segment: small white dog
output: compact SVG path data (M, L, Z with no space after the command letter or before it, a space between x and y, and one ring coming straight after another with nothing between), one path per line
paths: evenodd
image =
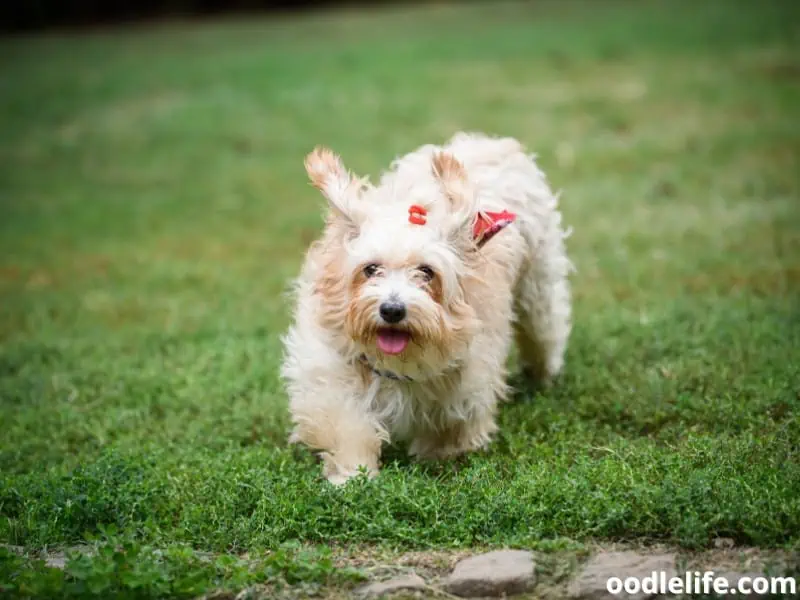
M487 446L495 429L496 404L507 395L506 365L514 333L523 367L542 383L559 374L571 328L571 302L568 277L572 267L566 253L557 201L540 169L515 139L460 133L442 147L427 145L395 161L376 187L351 175L332 151L317 147L304 162L311 181L327 199L330 206L324 235L310 247L296 287L295 322L286 336L282 375L287 386L294 429L290 439L321 451L326 479L338 485L365 468L371 476L377 474L382 443L394 440L410 441L409 453L420 458L445 458Z

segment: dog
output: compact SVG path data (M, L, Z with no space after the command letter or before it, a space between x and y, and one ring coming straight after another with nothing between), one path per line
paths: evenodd
M289 440L319 452L325 478L339 485L360 473L376 476L383 443L407 441L409 454L420 459L445 459L487 447L496 431L496 406L508 396L507 360L516 339L519 361L527 375L546 386L562 371L571 325L570 263L557 198L534 159L516 139L461 132L442 146L425 145L394 161L376 185L349 172L336 153L317 146L305 159L306 174L329 203L324 233L310 247L294 287L294 321L283 339L284 353L281 375L287 390L293 427Z

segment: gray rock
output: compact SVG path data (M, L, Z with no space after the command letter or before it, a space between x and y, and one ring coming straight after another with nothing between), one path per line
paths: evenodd
M466 597L496 596L517 594L530 590L535 584L535 567L534 558L531 552L515 550L501 550L471 557L458 562L454 570L444 583L444 589L451 594Z
M628 593L623 590L615 595L608 590L608 580L613 577L618 578L624 583L627 577L636 577L640 584L645 577L651 577L654 570L660 578L660 572L664 572L667 581L677 575L675 567L675 555L666 554L648 555L630 551L624 552L601 552L592 558L569 586L569 597L591 600L607 600L624 598L630 600L641 600L654 597L658 594L640 589L635 593Z
M425 581L419 576L415 574L411 574L393 578L389 580L381 582L374 582L358 588L357 593L362 596L367 597L376 597L404 590L423 590L427 587Z

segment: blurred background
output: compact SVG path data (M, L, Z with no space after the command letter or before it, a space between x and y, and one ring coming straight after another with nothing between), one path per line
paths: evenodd
M442 143L460 129L516 137L536 154L554 189L563 191L566 222L576 230L569 247L581 274L574 284L580 310L605 309L615 301L635 313L670 309L664 298L685 303L736 288L783 289L794 267L797 184L799 3L791 0L544 0L477 2L225 2L215 0L120 3L37 0L3 4L4 24L17 29L0 40L0 129L4 139L0 181L0 247L13 277L3 283L6 296L0 327L20 335L19 323L42 321L54 332L75 327L213 327L218 324L279 329L287 322L282 292L321 225L321 199L307 186L302 157L318 143L334 148L354 172L375 176L395 157L425 143ZM746 247L746 259L730 259Z

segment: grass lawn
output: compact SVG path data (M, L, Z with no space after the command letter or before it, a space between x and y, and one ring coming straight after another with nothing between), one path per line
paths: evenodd
M71 561L65 573L0 549L0 585L11 595L187 596L259 582L347 589L359 575L334 569L336 552L373 553L507 546L578 553L593 543L659 543L691 551L709 548L717 536L766 549L800 550L800 5L792 0L552 1L443 5L195 23L166 23L84 33L56 33L0 40L0 542L36 550L93 540L100 553ZM336 489L324 483L312 453L287 446L288 412L278 372L290 308L284 293L309 243L321 231L323 199L306 183L302 157L317 143L329 144L356 172L376 174L395 156L463 129L516 136L535 152L562 200L574 263L575 328L562 381L543 395L524 389L500 413L501 432L490 450L453 463L417 465L390 448L380 478Z

